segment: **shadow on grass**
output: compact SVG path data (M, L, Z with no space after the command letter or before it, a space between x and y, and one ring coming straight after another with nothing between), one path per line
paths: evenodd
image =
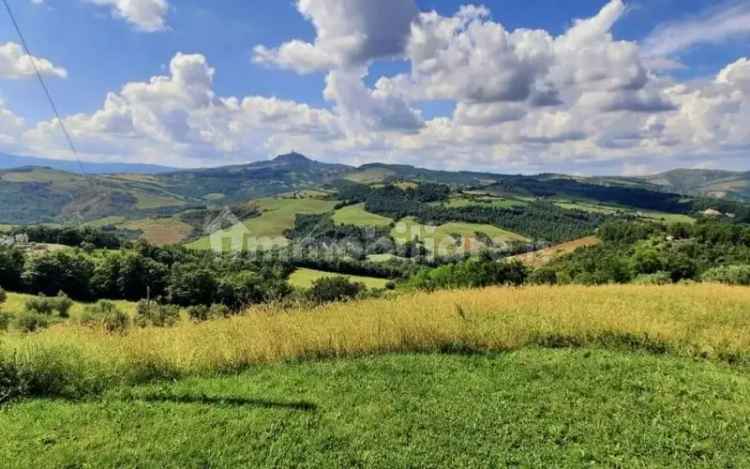
M288 410L312 412L317 410L318 406L313 403L304 401L288 402L250 398L232 397L210 396L200 395L196 396L190 395L137 395L122 400L131 401L142 401L152 403L164 403L193 404L230 407L251 407L267 409L283 409Z

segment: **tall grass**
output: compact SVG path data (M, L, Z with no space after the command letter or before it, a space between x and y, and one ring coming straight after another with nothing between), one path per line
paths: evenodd
M171 329L133 329L126 335L110 335L71 325L60 325L37 334L26 336L0 336L0 372L12 375L25 386L24 394L76 396L97 392L114 385L143 383L148 380L230 372L258 364L288 360L352 356L387 352L473 352L513 350L528 346L587 346L646 351L719 360L743 365L750 363L750 288L711 285L659 287L642 286L494 288L417 294L306 309L254 308L242 316L199 324L182 323Z

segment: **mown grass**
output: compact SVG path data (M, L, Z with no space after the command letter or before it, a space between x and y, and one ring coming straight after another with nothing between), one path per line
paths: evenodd
M171 329L133 329L126 335L110 335L72 325L62 325L34 335L4 337L0 342L0 361L23 376L32 376L28 394L78 396L125 384L136 384L155 379L207 376L244 369L259 364L301 359L344 358L372 354L418 352L495 352L516 350L531 346L558 347L598 347L616 350L643 350L655 353L714 360L744 366L750 363L750 289L713 285L655 287L640 286L499 288L414 294L313 308L256 308L242 316L200 324L184 322Z
M268 198L255 201L262 212L260 216L247 220L240 224L221 232L217 235L229 239L246 239L246 249L253 249L259 246L266 248L283 247L288 244L288 240L284 236L285 232L294 227L296 215L301 214L318 214L330 211L335 207L336 201L313 199ZM207 236L187 245L189 248L203 250L212 248L210 238Z
M113 390L97 400L73 401L40 399L23 401L0 410L0 459L5 467L462 467L746 467L750 461L750 440L746 437L750 422L750 380L746 374L731 367L691 360L597 350L544 350L535 348L499 355L412 354L255 367L241 374L217 378L202 378Z
M373 277L351 275L347 275L304 268L300 268L291 274L288 282L294 287L302 289L307 289L312 287L314 282L322 278L339 277L343 276L347 278L352 282L363 283L367 288L374 289L384 289L389 280Z
M378 227L387 226L394 222L390 218L371 213L366 211L364 204L359 204L355 205L351 205L340 209L335 212L333 216L333 220L336 224L343 225L372 226Z

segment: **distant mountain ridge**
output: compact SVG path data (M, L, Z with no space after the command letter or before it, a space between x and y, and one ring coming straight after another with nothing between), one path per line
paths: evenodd
M75 162L67 162L73 170L53 169L43 158L44 166L28 166L29 159L17 160L0 154L0 192L0 224L63 223L73 221L90 221L110 217L131 219L170 216L188 210L242 205L259 198L295 194L308 190L329 193L351 184L375 184L409 182L426 182L442 184L469 191L486 190L496 193L535 197L565 196L573 198L596 198L612 203L626 201L633 190L640 191L640 199L651 192L657 200L667 192L679 199L680 194L695 196L711 196L738 201L750 201L750 173L735 173L724 171L681 170L645 177L585 177L554 174L527 176L464 171L456 172L425 169L403 164L372 163L357 167L316 161L293 151L268 160L230 166L183 170L145 165L100 165L82 175ZM20 162L27 163L23 167L3 170L6 166Z
M655 175L642 177L637 179L672 192L694 195L700 195L717 198L740 200L750 200L750 172L738 172L719 170L689 169L677 169Z
M34 157L10 155L0 153L0 170L6 170L27 167L44 167L57 170L75 173L94 174L116 174L120 173L143 174L157 174L174 171L177 169L161 165L141 164L117 163L96 163L84 162L80 163L76 161L51 159Z

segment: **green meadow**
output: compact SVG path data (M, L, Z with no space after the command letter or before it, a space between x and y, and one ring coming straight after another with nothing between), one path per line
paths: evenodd
M399 221L390 233L397 242L405 242L411 239L418 239L426 242L425 246L431 251L440 250L452 252L458 247L462 237L468 240L468 247L470 251L480 250L484 245L477 237L477 232L483 233L494 241L499 242L528 241L524 236L490 225L456 222L449 223L438 226L430 226L418 223L415 219L409 217Z
M308 198L304 199L279 198L268 198L255 201L262 212L260 216L243 221L240 225L224 230L217 235L221 238L236 239L246 238L245 248L250 249L256 247L259 241L266 248L284 246L289 242L284 235L286 231L292 228L297 214L317 214L331 211L337 203L333 201ZM205 236L187 246L196 249L211 249L210 237Z
M354 282L364 284L367 288L374 289L384 289L389 280L380 278L333 273L304 268L300 268L291 274L289 281L292 286L301 289L307 289L313 286L314 282L322 278L337 277L345 277Z
M333 214L333 221L338 224L343 225L374 226L388 226L394 221L389 218L368 212L365 209L364 204L357 204L345 207L338 210Z

